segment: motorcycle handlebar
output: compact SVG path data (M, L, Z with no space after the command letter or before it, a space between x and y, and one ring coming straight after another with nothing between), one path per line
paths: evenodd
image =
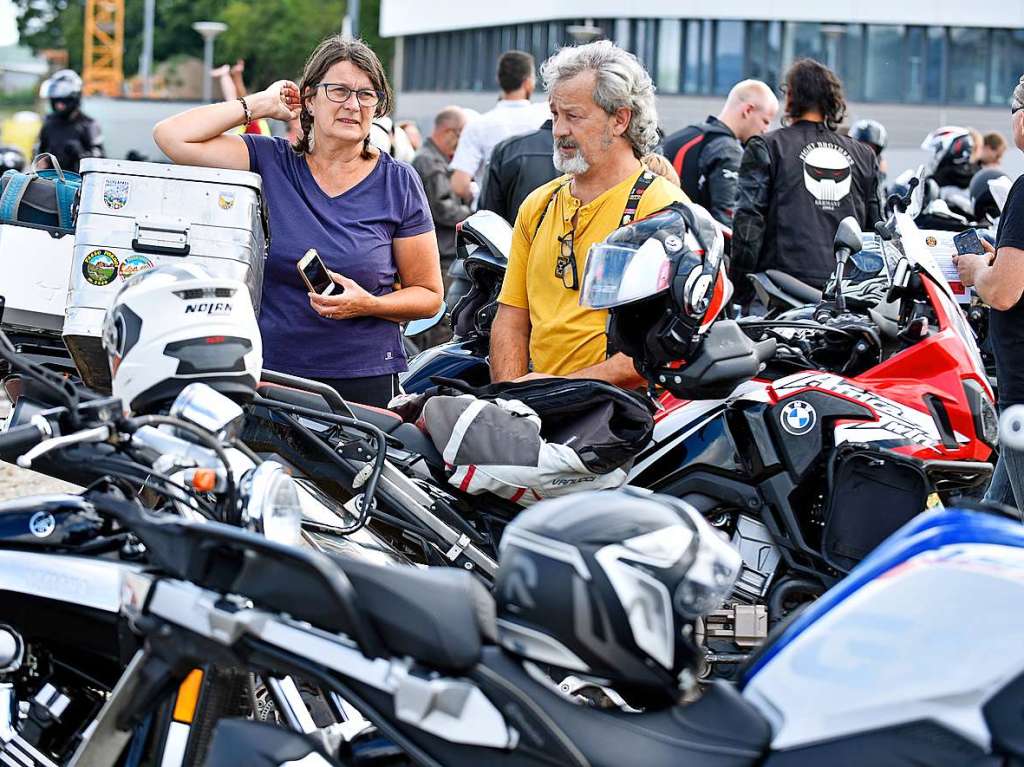
M47 430L39 423L31 423L23 426L18 426L0 434L0 459L10 461L17 458L48 437Z

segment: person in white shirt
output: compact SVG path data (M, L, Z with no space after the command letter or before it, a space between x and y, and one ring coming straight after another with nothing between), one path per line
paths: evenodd
M473 200L473 181L479 182L494 146L503 139L537 129L549 116L543 105L532 104L530 100L535 88L534 58L528 53L512 50L502 54L498 61L497 80L502 93L498 103L494 108L468 123L464 128L450 166L452 170L451 189L466 202Z

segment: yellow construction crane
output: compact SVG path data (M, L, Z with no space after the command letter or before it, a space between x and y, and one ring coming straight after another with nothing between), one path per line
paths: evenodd
M124 0L86 0L83 61L83 90L85 95L98 95L121 96L124 78L123 67L124 41Z

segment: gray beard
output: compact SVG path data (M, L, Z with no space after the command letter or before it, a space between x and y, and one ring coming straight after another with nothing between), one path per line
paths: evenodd
M553 151L553 163L555 168L558 172L575 176L587 173L590 169L590 165L586 160L578 148L572 157L567 158L562 155L556 146Z

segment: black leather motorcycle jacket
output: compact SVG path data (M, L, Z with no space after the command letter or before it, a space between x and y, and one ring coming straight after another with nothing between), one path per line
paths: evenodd
M98 123L77 109L70 118L52 112L46 116L39 137L38 153L51 153L58 159L61 169L78 172L81 159L89 157L100 157L104 156L102 132Z
M882 215L879 166L875 154L868 145L828 129L822 122L798 121L794 124L748 140L741 162L737 208L734 219L731 268L734 284L741 290L748 285L747 274L768 269L778 269L820 289L834 270L833 242L839 221L848 216L854 216L863 230L870 231Z

